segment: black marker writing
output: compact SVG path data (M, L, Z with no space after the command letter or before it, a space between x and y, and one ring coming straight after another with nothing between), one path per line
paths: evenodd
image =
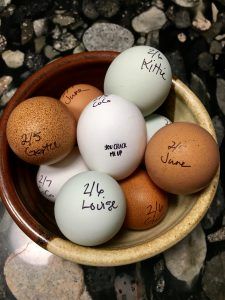
M71 95L66 95L65 94L68 94L69 92L69 90L65 90L67 91L63 94L62 98L64 95L65 95L65 97L68 99L65 101L65 104L70 104L71 102L79 93L84 92L89 90L91 89L79 89L75 90Z
M31 149L29 148L31 147L26 147L25 150L25 154L29 156L41 156L46 154L46 152L54 151L56 149L60 147L60 145L59 143L58 145L56 141L52 143L47 143L43 145L42 146L41 148Z

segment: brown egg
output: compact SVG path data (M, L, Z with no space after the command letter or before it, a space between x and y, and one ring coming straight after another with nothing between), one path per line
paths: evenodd
M31 98L22 102L13 110L8 119L6 131L8 142L11 148L15 153L18 156L25 161L32 164L51 164L59 161L65 157L72 149L75 143L76 137L76 122L73 116L61 102L55 99L48 97L40 96L38 97Z
M148 143L145 155L145 162L148 173L151 178L159 187L168 192L176 194L190 194L199 191L208 185L213 177L216 173L219 165L219 152L218 145L210 134L204 129L198 125L186 122L175 122L164 127L157 132Z
M127 210L125 219L124 226L130 229L141 230L150 228L154 226L160 222L166 214L168 207L168 201L166 193L156 186L151 180L145 170L139 169L131 175L131 176L120 182L120 185L124 192L126 198L127 206Z
M60 99L60 101L66 105L68 109L72 112L77 122L82 111L88 103L99 96L103 95L103 94L100 90L93 86L86 84L77 84L67 89L62 95Z

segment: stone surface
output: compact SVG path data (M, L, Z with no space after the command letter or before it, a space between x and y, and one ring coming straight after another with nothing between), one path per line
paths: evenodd
M182 9L180 10L175 13L174 22L177 28L182 29L190 27L191 23L191 20L190 15L188 10Z
M78 43L77 39L72 34L67 32L68 33L63 33L60 37L60 38L54 41L53 46L57 51L64 52L70 50L72 50Z
M74 48L73 52L74 54L79 53L86 51L85 47L84 47L83 43L80 43L79 45Z
M157 48L159 47L159 30L155 30L150 32L147 34L146 42L146 45Z
M108 23L96 23L87 30L85 32L83 36L83 42L85 47L88 51L103 50L123 51L132 46L134 42L134 37L132 33L128 30L116 24Z
M10 76L5 75L5 76L0 77L0 96L5 92L6 92L9 86L13 80L14 79Z
M202 52L198 57L198 64L201 70L206 71L208 71L212 69L213 67L213 58L211 54L207 52Z
M25 58L24 63L27 68L34 72L35 71L39 70L40 68L44 66L44 60L42 56L42 55L34 53L30 51L26 54Z
M210 95L204 83L200 77L193 73L191 73L190 87L193 92L197 95L200 100L204 105L208 110L210 106Z
M96 9L100 16L107 18L109 18L115 16L118 12L120 8L120 2L117 0L96 0L95 3L95 5Z
M24 20L21 25L21 44L24 45L28 43L30 41L31 41L33 34L33 24L31 20L29 19L25 20Z
M13 88L7 91L1 96L0 103L1 106L5 106L9 101L15 93L17 89L18 88Z
M197 6L199 4L200 0L172 0L173 2L180 6L184 7L188 7L188 8Z
M220 216L221 216L225 209L224 194L223 189L221 185L221 183L219 183L216 194L213 200L211 205L201 223L204 229L207 230L213 227Z
M203 266L206 255L206 249L207 251L205 237L203 230L199 224L198 227L190 234L180 242L173 247L168 250L164 252L164 256L166 265L171 274L178 279L186 282L189 287L191 287L194 281L199 274Z
M222 252L216 256L206 263L206 265L203 276L202 281L202 286L205 293L210 300L224 300L225 290L225 252Z
M11 0L0 0L0 8L1 6L4 7L8 6L11 2Z
M217 102L220 108L224 115L225 115L225 101L224 97L225 93L225 80L221 78L219 78L217 79L217 83L216 92Z
M7 45L7 41L5 37L5 36L0 34L0 53L5 50Z
M160 29L165 24L167 20L165 15L163 11L154 6L148 10L135 17L132 21L132 26L136 32L148 33L148 32Z
M46 43L46 37L44 36L39 36L41 37L37 37L34 41L35 49L35 53L40 54L38 53L42 53L41 52L44 47Z
M33 24L33 28L36 36L39 37L43 35L47 32L47 22L46 18L44 18L40 19L34 20Z
M93 20L97 19L99 15L98 11L96 10L95 5L93 0L83 0L82 3L82 10L85 16L90 19Z
M75 21L74 17L72 16L74 15L67 13L69 14L59 14L55 15L55 17L53 19L53 23L58 24L61 26L69 26L69 25L74 23Z
M213 117L212 120L216 133L218 145L220 146L222 142L224 135L225 130L224 127L223 123L221 119L218 115L217 115Z
M225 239L225 227L221 227L220 229L215 232L208 235L207 238L210 241L208 242L213 242L224 241Z
M60 52L56 51L52 46L48 45L46 45L44 49L44 53L47 58L52 60L54 58L59 55L60 55Z
M23 65L24 59L24 53L19 50L14 51L10 50L9 50L2 52L2 57L8 67L11 68L15 69L21 67Z
M185 82L187 81L186 76L186 71L183 58L181 54L177 49L176 51L168 53L165 53L166 56L171 66L172 72L172 74L176 76L180 79Z
M55 256L52 257L47 265L39 269L36 267L25 262L20 258L20 254L12 254L5 263L4 272L7 284L14 295L17 299L25 300L36 299L53 299L68 300L70 299L79 300L84 290L84 282L82 269L77 264L69 262Z
M218 41L214 40L213 40L210 45L210 53L213 54L218 54L222 53L222 43Z

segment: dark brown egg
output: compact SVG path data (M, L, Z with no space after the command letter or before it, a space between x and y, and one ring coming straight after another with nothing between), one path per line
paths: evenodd
M25 161L32 164L51 164L59 161L65 157L72 149L75 143L76 137L76 123L74 117L60 101L49 97L40 96L38 97L31 98L20 103L12 112L8 119L6 131L8 142L11 148L15 153L18 156Z
M140 230L147 229L153 227L161 221L164 217L167 211L168 207L168 201L166 193L156 186L149 177L146 171L141 169L138 169L129 177L120 182L120 186L121 186L125 194L127 205L127 211L125 219L124 226L130 229Z

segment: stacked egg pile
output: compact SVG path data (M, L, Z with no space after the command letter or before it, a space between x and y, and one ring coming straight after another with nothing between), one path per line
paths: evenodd
M137 46L122 52L111 64L106 74L104 84L104 93L89 84L77 84L67 89L62 95L59 101L50 97L40 96L25 100L14 109L9 118L7 125L7 137L10 147L20 158L29 163L40 165L37 175L37 184L42 196L55 203L55 219L60 230L72 242L86 246L93 246L101 244L109 240L118 233L122 226L132 230L143 230L153 227L165 217L169 205L167 192L177 194L188 194L196 192L207 186L217 171L219 163L219 153L217 144L209 133L198 125L185 122L172 122L164 116L152 113L160 107L167 97L171 87L172 79L171 68L165 56L155 48L144 46Z

